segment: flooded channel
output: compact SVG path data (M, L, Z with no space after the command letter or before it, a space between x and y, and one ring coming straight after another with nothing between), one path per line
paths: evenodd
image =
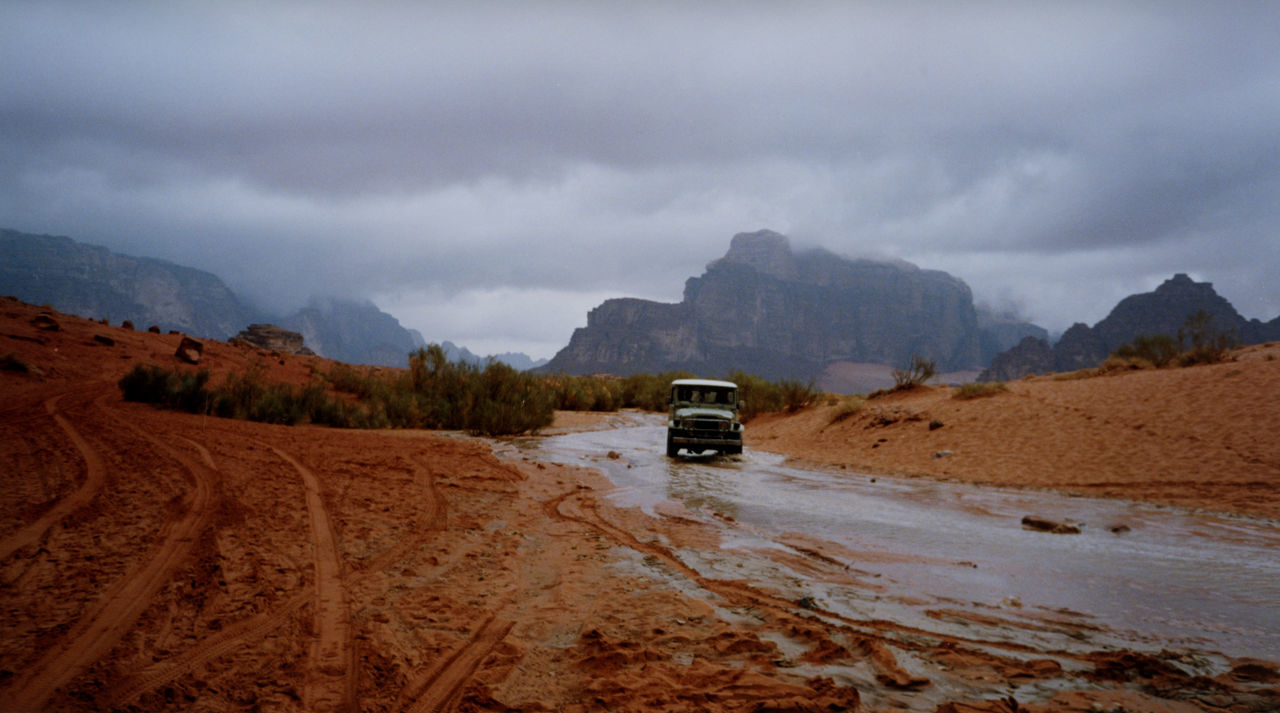
M860 619L892 619L935 631L950 625L938 611L995 612L1004 618L1038 619L1042 646L1064 648L1081 643L1156 651L1167 648L1280 660L1280 529L1273 523L1115 500L1074 497L1048 492L1015 490L790 467L780 456L752 451L731 459L667 459L663 453L665 431L658 418L636 416L641 425L609 430L548 436L521 445L527 456L600 468L617 487L608 496L617 503L653 511L659 503L672 500L722 531L725 556L741 558L772 548L792 548L799 537L833 544L841 564L875 586L864 589L809 584L824 608ZM1083 524L1079 535L1056 535L1022 529L1021 518L1027 514Z

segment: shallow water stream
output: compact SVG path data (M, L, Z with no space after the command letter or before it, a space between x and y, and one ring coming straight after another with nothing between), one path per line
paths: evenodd
M1047 648L1108 645L1155 651L1173 649L1280 660L1280 527L1271 522L1219 516L1116 500L1073 497L1047 492L1005 489L790 467L780 456L750 451L736 458L668 459L663 453L665 430L660 417L635 416L638 425L610 430L557 435L521 442L521 450L529 457L601 468L617 487L609 496L617 503L649 510L664 501L674 501L723 530L725 556L741 561L764 549L789 547L795 533L838 545L839 561L876 586L864 591L813 584L809 590L824 607L863 619L891 619L934 630L972 624L948 622L938 611L986 612L1007 619L1036 620L1040 624L1016 635L1040 637ZM1084 524L1080 535L1054 535L1022 529L1021 518L1029 514Z

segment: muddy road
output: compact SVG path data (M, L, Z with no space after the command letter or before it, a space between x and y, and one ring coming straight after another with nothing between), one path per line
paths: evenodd
M522 442L524 449L540 458L600 467L618 487L608 497L617 504L650 511L673 503L721 533L722 548L699 556L706 572L744 571L787 589L790 595L850 618L891 620L950 635L979 632L984 639L1033 642L1047 649L1074 650L1103 646L1154 652L1172 648L1204 656L1219 654L1280 660L1280 528L1270 521L1223 516L1112 499L1071 497L1048 491L1015 490L790 467L777 455L750 451L741 457L667 459L662 451L664 432L660 417L635 414L631 426ZM840 586L807 579L803 570L780 569L776 557L758 557L778 551L835 562L857 576L857 586ZM1080 534L1053 534L1025 530L1020 521L1027 515L1080 524Z

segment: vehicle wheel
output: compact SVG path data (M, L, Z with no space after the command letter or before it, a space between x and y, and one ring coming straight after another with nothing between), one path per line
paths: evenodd
M671 435L669 433L667 440L666 452L667 456L673 458L678 455L679 448L674 443Z

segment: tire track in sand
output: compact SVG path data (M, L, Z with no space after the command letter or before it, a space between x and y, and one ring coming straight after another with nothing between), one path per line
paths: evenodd
M304 680L303 707L307 711L344 711L354 709L356 687L352 627L336 537L322 497L318 477L298 461L278 448L271 446L276 455L293 467L303 480L311 529L315 575L315 610L313 621L315 636L309 651L309 670Z
M182 465L187 472L192 486L183 499L180 511L165 522L160 531L160 544L141 565L135 567L114 583L44 655L16 678L3 695L7 697L7 709L14 711L37 711L45 709L49 699L59 687L66 685L109 651L118 642L150 604L150 600L189 555L197 535L207 524L214 495L213 472L204 465L192 461L127 421L121 421L158 450L164 452ZM55 416L60 426L66 429L88 460L93 459L102 471L101 458L66 419ZM45 404L51 412L56 411L56 397Z
M178 679L199 666L219 658L267 635L284 624L299 610L314 599L314 590L307 590L296 594L274 609L246 618L198 641L186 651L169 659L152 664L119 682L102 700L111 707L119 707L146 693ZM414 533L437 532L446 528L447 503L435 484L436 473L416 462L415 467L431 503L408 530ZM391 548L368 563L355 575L355 579L384 570L399 561L428 538L424 536L401 538ZM184 438L191 446L199 451L208 466L217 470L209 451L196 443Z
M154 663L124 678L101 696L100 702L109 707L119 707L154 689L176 680L204 664L228 654L246 644L264 637L287 622L292 615L313 599L313 591L304 591L296 594L274 609L241 620L202 639L183 653L168 659ZM198 452L206 465L212 470L218 470L210 452L202 445L184 437L179 437Z
M417 678L410 681L403 691L397 708L408 713L442 713L451 709L456 705L465 685L472 677L492 650L505 638L514 625L513 621L501 619L492 613L481 625L469 640L449 656Z
M86 476L80 486L43 515L0 542L0 560L6 559L19 550L38 543L50 527L66 516L91 502L101 490L105 482L105 465L99 455L59 411L57 402L66 394L61 394L44 401L44 407L46 412L69 437L85 462Z

